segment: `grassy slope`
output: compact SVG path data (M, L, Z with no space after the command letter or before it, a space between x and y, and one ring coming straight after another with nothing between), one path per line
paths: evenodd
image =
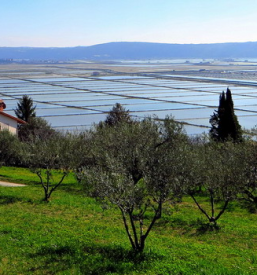
M183 203L173 210L171 215L165 215L153 229L147 241L144 256L134 258L130 251L130 246L121 222L121 218L118 211L113 209L103 211L99 205L92 199L84 197L79 187L74 182L74 178L70 177L72 188L68 188L69 182L54 193L52 200L49 204L41 202L43 194L42 188L36 184L32 184L26 187L18 187L12 188L0 187L0 274L161 274L257 274L257 214L251 214L235 205L220 219L221 231L205 232L200 230L199 222L204 221L202 216L189 198L185 198ZM26 169L16 169L15 173L11 168L0 168L1 178L9 176L11 182L15 178L23 179L18 182L29 183L37 181Z

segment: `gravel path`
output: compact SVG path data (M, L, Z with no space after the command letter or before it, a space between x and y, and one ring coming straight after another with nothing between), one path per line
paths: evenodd
M18 187L27 186L23 184L12 183L10 182L6 182L0 181L0 186L11 187Z

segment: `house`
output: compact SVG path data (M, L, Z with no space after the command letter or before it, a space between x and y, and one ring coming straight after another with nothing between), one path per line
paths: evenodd
M26 122L13 116L8 114L3 111L6 107L6 105L3 100L0 100L0 131L6 129L10 131L11 133L16 134L17 134L18 123L19 124L26 124Z

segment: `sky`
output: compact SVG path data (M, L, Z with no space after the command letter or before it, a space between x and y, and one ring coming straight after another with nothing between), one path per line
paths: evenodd
M257 0L128 0L0 0L0 47L63 47L86 46L110 42L130 41L137 42L148 42L190 44L207 43L240 42L257 41Z

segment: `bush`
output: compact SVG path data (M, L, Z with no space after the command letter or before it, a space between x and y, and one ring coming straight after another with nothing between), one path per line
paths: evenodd
M28 122L27 124L19 125L18 132L18 136L21 141L29 143L39 139L41 140L45 140L57 134L57 132L49 125L47 121L42 118L36 117L31 117Z
M25 152L25 145L19 141L18 137L12 134L7 130L2 130L4 131L0 131L0 163L1 165L14 166L21 166L24 164Z

